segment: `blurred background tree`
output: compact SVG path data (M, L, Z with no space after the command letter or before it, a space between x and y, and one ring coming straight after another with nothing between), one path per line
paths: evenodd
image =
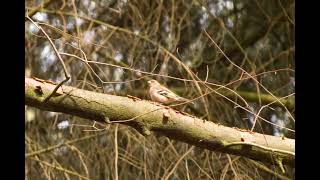
M202 94L209 93L203 98L196 99L194 105L184 105L177 108L201 118L228 126L254 130L261 133L291 138L295 138L294 129L295 58L294 19L295 1L291 0L169 0L86 0L80 1L74 0L52 1L26 0L26 13L45 30L62 56L71 79L65 84L88 90L118 95L130 95L149 100L146 80L151 78L156 79L182 96L190 99L197 98ZM178 161L191 146L156 134L146 138L130 127L114 125L106 127L81 118L59 113L47 112L26 106L25 132L26 154L73 140L77 141L64 146L55 147L35 156L26 157L26 179L73 179L77 176L90 179L157 179L166 177L172 179L285 179L294 177L294 168L286 167L286 174L282 174L280 168L275 164L264 164L241 157L195 148L182 161ZM25 72L27 77L34 77L59 82L65 78L62 67L48 40L34 24L26 19L25 26ZM182 64L192 71L199 82L206 81L206 85L199 83L201 92L190 74ZM275 100L267 101L264 96Z

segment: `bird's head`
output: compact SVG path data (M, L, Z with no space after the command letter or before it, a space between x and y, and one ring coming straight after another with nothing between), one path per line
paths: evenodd
M149 88L150 87L156 85L160 85L158 84L160 83L155 80L149 80L148 83Z

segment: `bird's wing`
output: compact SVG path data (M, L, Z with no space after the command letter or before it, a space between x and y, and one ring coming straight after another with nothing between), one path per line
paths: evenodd
M178 96L169 90L167 89L161 89L157 90L157 93L170 99L178 100L179 98L179 96Z

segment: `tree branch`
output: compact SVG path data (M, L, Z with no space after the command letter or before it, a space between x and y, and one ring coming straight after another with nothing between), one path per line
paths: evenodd
M34 78L25 78L25 104L31 106L44 110L59 112L74 115L92 120L103 122L110 121L111 123L116 121L134 128L144 135L149 135L151 131L160 133L170 138L188 143L195 146L225 153L248 157L252 159L275 164L280 161L285 165L295 166L295 140L256 133L236 128L227 127L197 118L182 112L177 111L168 107L153 103L149 101L128 97L117 96L93 92L75 88L68 86L61 86L53 96L47 102L43 101L47 95L51 93L56 86L54 83L47 81Z

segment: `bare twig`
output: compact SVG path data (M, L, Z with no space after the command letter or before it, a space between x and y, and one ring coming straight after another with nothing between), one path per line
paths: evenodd
M27 17L31 17L37 13L40 9L45 8L49 5L50 5L51 2L55 2L52 0L46 0L40 4L36 7L27 13Z
M206 34L211 41L219 50L231 64L239 69L244 73L247 75L258 84L267 92L274 98L278 101L277 102L281 104L286 110L289 114L293 121L294 119L294 118L291 114L290 112L282 102L272 93L255 78L250 74L242 68L229 59L228 57L219 46L211 37L204 28L205 35Z
M189 147L189 150L182 155L177 161L174 166L169 173L162 178L164 180L168 180L171 175L172 175L179 164L193 149L193 145L190 149Z
M42 149L40 150L25 154L25 156L26 158L42 154L53 150L61 147L67 145L75 143L86 140L93 138L98 137L102 135L106 134L106 132L103 132L103 133L91 135L89 136L87 136L80 138L68 141L64 143L59 144L51 146L47 148Z
M46 97L43 101L46 102L54 95L59 88L60 87L66 82L70 79L70 76L68 72L64 62L58 51L55 46L51 39L48 35L38 24L33 21L30 17L26 16L26 18L30 20L37 28L41 30L41 31L47 38L53 49L61 64L62 64L65 76L65 79L60 82L51 93L51 94Z
M79 174L73 171L63 168L53 164L51 164L47 162L33 158L29 158L40 163L47 166L63 172L66 173L71 174L69 175L77 176L79 178L83 179L90 180L89 178Z
M114 146L115 150L114 163L114 169L115 167L114 172L115 180L118 180L118 138L117 140L118 136L118 128L119 124L116 124L114 135Z

